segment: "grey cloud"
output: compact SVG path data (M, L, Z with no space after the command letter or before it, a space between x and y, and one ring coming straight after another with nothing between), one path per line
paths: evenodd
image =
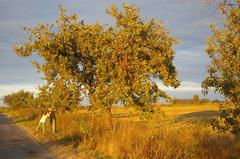
M4 50L0 48L0 73L1 77L0 80L0 84L5 84L10 83L8 84L21 83L31 83L31 82L35 83L41 80L41 76L43 75L37 73L36 69L31 65L30 61L35 59L33 57L27 58L23 58L19 57L12 52L14 51L8 50L10 49Z
M0 20L17 19L26 19L30 18L41 19L41 17L46 16L50 17L57 13L58 2L57 0L45 1L46 2L41 1L23 0L20 1L16 0L2 0L1 3L0 11L1 15Z
M206 74L206 69L209 62L209 60L208 58L204 52L197 52L181 51L177 51L176 57L174 61L176 65L178 72L179 70L179 75L181 80L192 81L200 83L205 78Z

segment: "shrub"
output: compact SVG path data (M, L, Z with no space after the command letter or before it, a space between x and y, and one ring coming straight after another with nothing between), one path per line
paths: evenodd
M20 91L4 96L3 100L6 105L12 108L28 107L32 107L36 106L35 103L36 103L33 93L27 91L21 90Z
M193 103L195 104L199 104L200 102L199 96L198 95L194 95L193 98Z

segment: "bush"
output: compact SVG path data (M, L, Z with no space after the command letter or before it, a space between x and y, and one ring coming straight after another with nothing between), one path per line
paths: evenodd
M193 103L195 104L199 104L200 102L199 96L198 95L194 95L193 98Z
M18 108L23 107L21 108L25 107L23 108L30 107L34 107L36 103L33 93L27 91L19 90L21 91L4 96L3 100L6 105L12 108Z
M226 103L220 105L220 114L221 112L219 119L215 120L212 124L214 127L216 129L221 132L231 132L231 133L236 135L240 135L240 106L237 107L237 106L230 102L226 102Z

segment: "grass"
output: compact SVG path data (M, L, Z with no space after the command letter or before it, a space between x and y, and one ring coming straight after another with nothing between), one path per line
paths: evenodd
M213 119L219 116L217 104L205 104L203 105L176 105L155 107L155 113L147 116L133 107L122 108L124 107L115 107L111 110L113 114L112 119L113 121L111 127L108 127L108 122L102 111L91 112L86 109L72 111L61 114L57 114L57 132L54 136L50 135L50 130L44 138L48 139L46 143L51 143L51 147L55 146L60 151L53 151L57 156L62 155L66 156L61 158L71 157L74 154L76 158L129 158L133 159L138 158L146 159L150 158L175 159L237 159L240 154L240 139L230 134L221 134L213 130L209 123ZM7 112L16 122L29 129L33 130L39 119L39 111L34 109L29 110L23 109L17 110L8 110ZM40 133L37 137L42 139Z
M8 108L4 106L0 106L0 112L6 112L4 111Z

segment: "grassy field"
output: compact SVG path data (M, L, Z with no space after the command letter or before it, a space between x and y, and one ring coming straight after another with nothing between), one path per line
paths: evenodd
M230 134L225 134L214 131L210 124L211 120L218 117L218 104L206 104L202 105L184 105L156 106L154 114L146 114L133 107L114 107L112 110L112 122L110 127L109 122L102 111L90 111L86 109L76 110L59 114L57 114L57 134L51 135L49 129L46 136L42 136L40 132L35 138L42 142L47 148L59 158L132 158L136 159L140 158L183 159L236 159L240 157L240 141L238 137L235 137ZM1 110L8 114L19 125L25 129L28 133L32 133L40 117L40 112L36 109L21 109L17 110Z

